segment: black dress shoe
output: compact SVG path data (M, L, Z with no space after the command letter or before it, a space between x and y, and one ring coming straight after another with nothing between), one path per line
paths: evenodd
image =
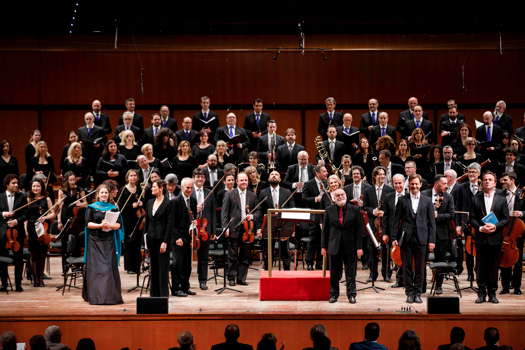
M186 297L189 295L187 294L183 291L180 290L176 292L175 295L175 296L180 297Z
M485 295L478 295L477 300L476 298L475 303L480 304L478 303L483 303L487 300L486 299Z
M402 285L397 282L395 282L392 286L391 284L391 288L401 288L404 286Z
M236 286L236 284L234 280L230 280L229 282L229 286Z
M16 292L22 292L25 290L20 286L16 286Z
M439 287L435 289L435 294L439 295L443 294L443 291L441 287Z
M412 298L414 298L414 302L419 304L423 303L423 302L420 296L418 295L417 295Z
M407 295L406 302L412 304L410 303L414 303L414 296L409 295L408 297Z
M248 283L244 281L237 281L237 284L244 286L248 286Z
M313 265L307 265L307 271L313 271Z
M488 298L488 302L495 304L499 303L499 300L497 299L495 294L490 294Z
M368 283L373 281L372 277L370 276L369 276L366 282Z
M0 292L7 292L8 290L6 286L2 286L1 288L0 286Z
M388 283L390 283L392 281L391 278L384 278L384 281Z
M208 288L206 284L206 282L200 282L199 286L201 290L207 290Z
M510 292L511 291L507 288L503 288L500 292L499 294L502 295L509 294Z
M329 300L329 303L333 303L337 302L337 300L338 298L334 296L331 296Z
M522 291L519 289L515 289L513 293L516 295L522 295Z
M349 297L349 303L354 304L356 303L356 296L352 296L354 295L350 296Z
M184 292L188 295L193 295L191 296L196 295L196 292L190 291L192 290L188 290Z
M46 280L50 280L53 278L49 276L48 276L45 274L44 273L42 279Z

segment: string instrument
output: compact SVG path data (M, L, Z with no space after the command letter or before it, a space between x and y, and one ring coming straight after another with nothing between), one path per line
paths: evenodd
M192 210L188 209L188 211L191 223L189 229L189 233L191 237L192 241L192 245L194 250L198 250L200 247L200 241Z
M499 266L504 268L511 267L515 265L519 258L519 251L516 240L520 238L525 230L525 223L520 219L516 217L512 217L509 222L504 228L502 233L503 239L503 243L501 249L501 254L500 259Z
M370 226L368 214L364 209L361 209L360 212L361 215L364 223L364 225L368 234L369 235L374 247L377 249L380 249L381 245L376 238Z
M401 249L399 245L394 245L390 251L391 253L391 257L393 262L396 266L400 267L403 265L401 253Z
M378 241L381 241L383 233L383 219L382 215L381 217L377 216L379 217L375 217L373 222L375 230L375 236ZM381 200L378 200L378 202L377 211L378 209L379 211L383 204Z
M457 178L457 182L461 182L468 178L468 173L466 173ZM489 159L486 160L480 163L480 166L481 168L491 163L491 160Z
M136 209L136 216L138 219L137 223L132 233L133 234L136 229L141 230L145 229L145 223L146 211L143 206L138 206ZM139 196L136 202L140 202L144 195L147 188L147 184L149 181L153 172L150 169L149 173L148 178L144 180L145 181L141 184L142 188L141 194ZM131 193L130 196L131 198Z
M255 212L258 208L268 197L269 196L265 196L251 211L249 211L249 207L250 206L246 205L246 211L247 213L245 219L240 222L237 226L243 225L244 231L242 238L242 241L246 243L251 243L255 240L254 227L254 221L252 220L247 220L246 217L247 217Z
M209 223L207 219L202 216L203 215L202 210L198 215L198 217L196 221L196 227L198 232L198 236L200 240L200 241L205 242L209 240L210 235L208 231L208 225ZM225 178L227 174L224 174L215 184L205 197L203 201L203 207L205 206L204 205L208 199L218 187L218 185L222 183L223 179Z
M471 226L469 226L470 235L466 235L465 242L465 249L468 254L475 257L477 253L475 242L475 229Z
M14 252L18 252L20 249L20 244L18 241L18 231L13 227L8 227L5 234L6 234L6 243L5 248Z

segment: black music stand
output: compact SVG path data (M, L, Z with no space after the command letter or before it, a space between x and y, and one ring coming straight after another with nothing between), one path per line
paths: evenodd
M225 262L224 260L223 275L223 287L213 290L218 294L220 294L227 290L233 291L235 292L242 293L242 291L232 288L228 287L226 282L227 278L227 258L226 249L227 241L225 236L224 238L223 251ZM229 228L233 220L233 218L229 220L229 221L225 228L224 227L221 233L216 239L218 241L225 233Z

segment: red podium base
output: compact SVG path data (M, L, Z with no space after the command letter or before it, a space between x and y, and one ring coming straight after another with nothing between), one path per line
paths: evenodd
M323 278L322 271L272 271L272 278L268 277L268 271L260 271L260 289L259 293L261 301L266 300L271 300L316 301L325 301L329 299L330 279L329 271L326 272L326 277Z

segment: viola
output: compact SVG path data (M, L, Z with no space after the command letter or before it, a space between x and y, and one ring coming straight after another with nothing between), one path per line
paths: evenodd
M209 237L209 234L207 230L208 222L209 221L205 218L201 217L196 220L196 225L198 233L199 240L204 242L208 241Z
M8 249L12 250L14 252L18 252L20 249L20 244L18 241L18 232L15 228L11 227L8 227L6 231L6 244L5 248Z

